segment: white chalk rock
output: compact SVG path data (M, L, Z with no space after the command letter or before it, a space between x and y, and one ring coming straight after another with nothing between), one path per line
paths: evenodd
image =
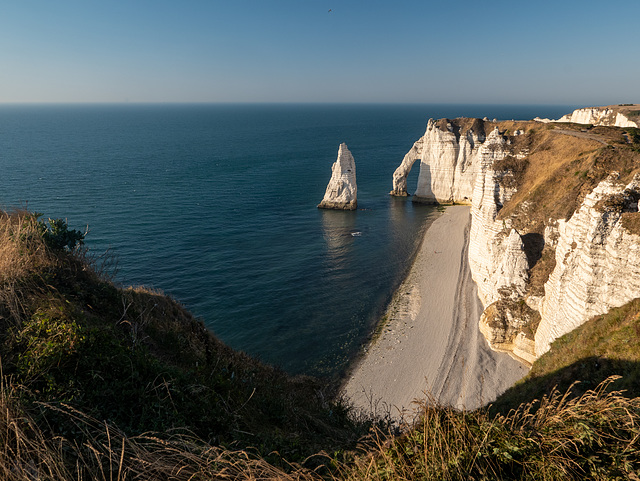
M445 129L437 121L429 119L425 133L413 146L394 173L392 195L407 196L406 179L415 161L420 160L420 171L414 200L427 203L470 203L475 177L475 164L479 158L479 148L485 140L481 120L464 119L471 122L471 127L462 128L454 121L448 122Z
M631 233L622 227L621 217L623 212L635 212L637 199L640 191L640 178L636 177L627 187L617 182L617 173L613 173L586 196L581 206L566 223L559 223L559 237L556 249L556 265L545 285L545 296L541 309L542 319L535 336L536 353L538 357L548 351L552 341L576 328L594 316L608 312L611 308L620 306L639 296L640 290L640 236ZM614 196L614 208L607 208L606 201Z
M569 122L583 124L587 124L622 127L638 127L637 123L630 120L623 114L612 109L600 107L593 107L574 110L571 114L565 115L555 122Z
M357 207L357 191L355 161L346 144L342 143L339 147L337 159L332 166L332 175L326 189L325 195L318 208L346 210L355 210Z
M503 159L506 154L506 143L496 128L487 138L478 153L479 159L471 209L472 221L469 244L469 262L472 276L478 287L478 294L484 308L503 297L513 298L524 294L528 277L528 263L520 235L512 229L509 220L497 220L498 213L504 202L508 201L516 190L507 188L498 183L499 178L493 168L494 161Z
M420 160L420 174L415 197L432 202L471 202L472 220L469 243L469 266L481 300L486 310L497 302L517 302L524 299L530 308L540 312L542 319L535 335L535 342L519 331L521 320L507 312L504 317L506 325L490 322L492 318L486 311L481 326L492 347L511 351L519 358L531 362L548 350L553 340L579 326L591 317L622 305L640 295L640 236L627 231L622 225L623 212L637 213L640 194L640 176L627 186L619 184L615 175L600 183L568 221L550 219L544 233L545 244L556 248L556 265L545 286L545 297L525 298L529 267L521 236L513 229L509 218L498 219L498 213L516 191L501 180L503 173L494 170L494 165L508 154L508 142L496 129L484 139L466 122L429 120L425 134L413 146L394 175L394 195L406 195L406 176L416 160ZM606 122L605 125L625 125L618 111L613 114L606 109L581 109L562 121L586 123ZM526 156L524 151L509 155ZM459 125L468 125L464 132Z
M407 185L407 178L412 167L415 161L422 158L424 137L422 137L417 141L416 141L408 153L405 155L401 164L395 171L393 175L393 189L389 194L396 196L408 196Z

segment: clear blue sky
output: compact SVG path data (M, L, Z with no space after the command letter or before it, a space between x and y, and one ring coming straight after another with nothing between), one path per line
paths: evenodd
M1 0L0 5L0 102L359 102L604 104L640 101L640 0L471 1L391 0L172 0Z

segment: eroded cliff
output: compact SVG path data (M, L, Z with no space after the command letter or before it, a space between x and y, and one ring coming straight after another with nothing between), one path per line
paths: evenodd
M318 208L345 210L355 210L357 207L357 191L355 161L346 144L342 143L339 147L337 159L332 166L332 175L326 189L324 197L318 206Z
M509 352L528 364L548 350L553 340L583 323L591 316L621 305L640 295L640 214L637 206L640 178L634 175L640 171L640 141L636 128L595 127L586 131L582 125L541 124L536 122L490 122L477 119L429 120L425 134L416 142L394 174L394 194L407 195L406 178L413 162L421 160L416 200L445 203L471 203L472 220L469 251L469 264L485 309L479 326L492 348Z
M545 285L545 296L541 306L542 319L535 335L536 356L548 351L552 341L577 327L590 317L608 312L611 308L620 306L640 295L640 236L627 229L635 230L630 224L625 227L625 221L638 216L638 199L640 195L640 175L636 174L628 186L620 182L620 173L614 172L587 195L581 206L567 222L560 220L558 224L559 239L555 252L555 268Z
M405 156L401 164L393 174L393 186L392 195L407 196L406 178L416 160L420 160L420 171L414 200L429 203L470 203L474 183L480 148L485 139L485 123L478 119L458 119L454 122L444 119L437 121L430 119L427 125L425 133Z
M638 123L633 121L628 118L629 114L629 110L623 107L634 107L632 106L610 106L606 107L597 107L578 109L560 118L557 122L569 122L581 124L589 124L605 126L628 127L638 128Z

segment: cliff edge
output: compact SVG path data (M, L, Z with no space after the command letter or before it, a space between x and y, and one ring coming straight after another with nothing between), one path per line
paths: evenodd
M553 120L536 118L535 120L543 122L575 123L580 124L602 126L630 127L635 128L640 127L640 104L618 104L601 107L593 107L577 109L571 113L563 116L557 120Z
M420 174L414 200L424 202L471 204L472 220L469 248L469 264L484 309L479 327L493 349L508 352L528 365L548 350L553 341L591 318L640 296L640 214L637 207L640 194L640 130L628 123L618 122L620 109L586 109L604 125L586 127L577 123L498 122L476 119L451 119L429 120L426 131L405 157L393 176L393 195L407 195L406 178L413 163L420 159ZM624 111L630 118L640 113L640 106L627 106ZM575 112L566 118L584 120L587 114Z

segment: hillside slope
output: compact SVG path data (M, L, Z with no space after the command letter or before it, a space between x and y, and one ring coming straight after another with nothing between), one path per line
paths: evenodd
M26 212L0 213L0 352L3 383L19 394L19 411L30 417L50 437L64 436L69 442L82 444L87 441L84 431L73 424L78 414L115 427L127 436L136 436L148 432L169 433L175 429L186 430L207 443L237 449L253 448L261 455L290 461L300 461L322 450L330 452L352 446L368 425L352 419L340 400L335 400L329 383L308 377L291 377L242 353L233 351L217 339L179 303L161 293L142 288L118 288L100 270L99 259L93 259L81 248L82 234L68 229L63 221L43 222L38 216Z
M291 378L221 344L177 302L161 294L141 288L123 289L114 286L78 245L83 236L59 221L49 226L28 212L0 215L0 303L2 374L0 403L0 478L10 480L99 480L284 479L299 480L450 479L609 479L632 476L640 471L640 401L599 390L568 400L556 393L538 403L505 416L482 409L469 413L431 405L417 406L418 424L398 430L383 420L364 420L338 400L322 381L308 378ZM612 325L603 337L619 340L598 355L601 365L627 348L637 357L637 343L624 343L631 329L637 331L638 302L624 312L622 325ZM544 393L532 378L518 387L527 401ZM579 341L586 349L590 339L559 343L558 353ZM512 398L505 407L517 407Z

